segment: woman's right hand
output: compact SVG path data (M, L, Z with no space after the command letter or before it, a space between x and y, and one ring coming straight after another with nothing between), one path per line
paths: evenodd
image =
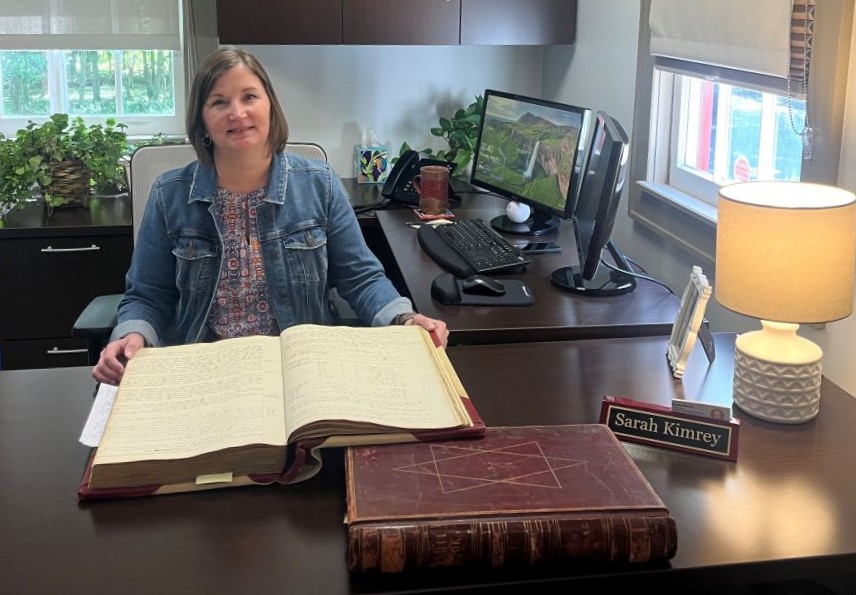
M99 360L95 366L92 375L99 382L118 386L124 373L126 362L133 357L139 349L145 345L144 337L137 333L132 333L121 338L111 342L102 350Z

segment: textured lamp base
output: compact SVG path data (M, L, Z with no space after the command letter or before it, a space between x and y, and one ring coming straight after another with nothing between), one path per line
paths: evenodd
M734 384L733 389L734 403L748 414L769 421L781 423L801 423L813 419L819 411L821 376L821 360L800 364L781 364L759 359L736 348L735 355Z

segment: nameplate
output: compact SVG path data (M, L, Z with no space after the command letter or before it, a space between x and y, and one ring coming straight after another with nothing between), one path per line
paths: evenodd
M689 453L736 461L738 447L739 419L723 420L708 418L672 410L668 407L619 397L605 396L602 403L600 418L600 423L607 425L620 440Z

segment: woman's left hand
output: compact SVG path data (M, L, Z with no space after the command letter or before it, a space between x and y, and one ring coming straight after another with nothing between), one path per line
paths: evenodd
M417 325L432 333L435 333L440 340L442 348L446 348L448 340L449 332L445 322L427 317L421 314L417 314L406 321L404 325Z

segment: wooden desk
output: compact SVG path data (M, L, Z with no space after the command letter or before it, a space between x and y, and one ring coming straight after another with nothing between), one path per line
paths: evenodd
M564 220L558 232L538 238L555 242L562 247L562 253L533 255L532 262L523 273L497 276L523 280L533 292L535 302L532 306L509 307L443 305L431 298L430 289L433 279L445 271L422 250L418 243L416 231L405 224L415 219L410 211L397 209L378 212L377 217L393 258L416 310L427 316L444 320L450 328L450 344L481 344L526 341L566 340L670 334L680 304L678 299L657 283L641 280L633 293L612 297L585 297L560 290L551 283L550 274L557 268L577 263L572 224ZM486 221L504 212L506 201L487 195L465 195L462 202L467 207L454 210L458 218L480 218Z
M350 577L346 568L345 495L342 451L327 451L320 475L299 485L242 488L124 500L77 503L75 492L88 451L76 442L91 401L92 383L89 367L0 372L0 475L5 483L0 493L0 584L4 593L167 594L322 593L326 595L465 589L470 593L583 593L617 587L660 593L749 593L746 584L813 577L843 593L853 593L856 585L856 465L856 401L824 378L819 417L806 424L794 426L770 424L736 413L743 420L738 463L627 444L628 450L676 517L679 539L677 555L669 565L628 569L568 565L549 571L512 573L438 572L416 577ZM449 355L488 425L505 425L596 422L603 394L624 395L662 404L679 395L722 404L730 401L732 336L717 336L718 359L709 369L700 348L693 351L682 383L671 378L664 353L668 337L656 336L624 339L453 347Z

